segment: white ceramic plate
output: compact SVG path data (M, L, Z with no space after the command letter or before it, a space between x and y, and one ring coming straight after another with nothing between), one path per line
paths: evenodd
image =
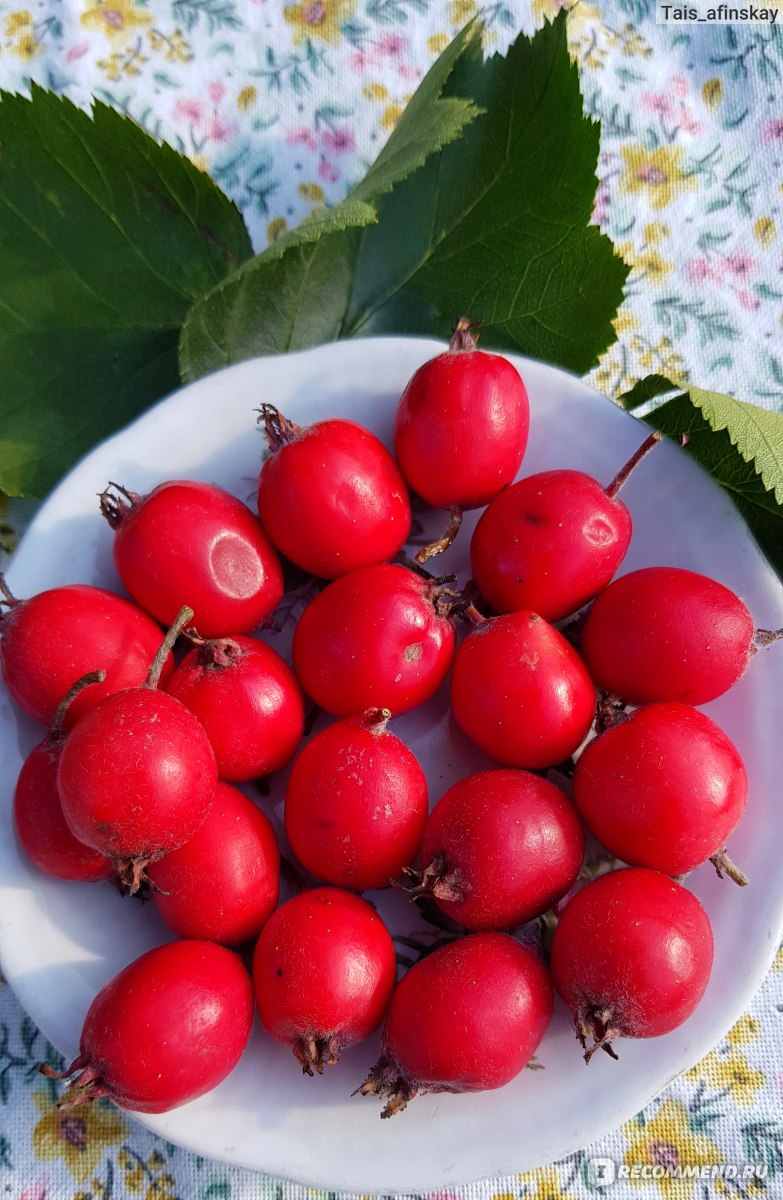
M681 1029L661 1039L620 1044L620 1062L599 1055L586 1070L565 1013L559 1008L538 1055L546 1070L526 1071L506 1088L478 1095L423 1097L391 1121L379 1121L380 1104L372 1098L350 1097L378 1053L378 1038L352 1050L322 1078L304 1078L289 1051L255 1028L250 1048L232 1076L210 1095L163 1116L142 1119L159 1134L198 1153L324 1188L370 1192L421 1191L536 1167L578 1148L628 1118L718 1041L745 1006L771 963L783 921L783 875L779 868L779 739L783 721L783 646L762 652L733 692L707 708L740 747L748 767L752 791L745 821L729 843L732 855L752 881L744 891L702 867L688 881L710 913L717 941L713 978L700 1008ZM10 572L10 583L19 597L62 583L89 582L119 588L111 557L111 531L98 515L96 496L110 478L140 492L169 477L215 481L252 503L263 440L254 429L254 408L269 400L299 423L334 415L350 416L389 440L395 402L415 368L443 347L420 339L348 341L289 356L246 362L202 380L168 399L82 460L42 507L22 542ZM0 788L0 955L3 971L30 1015L68 1059L76 1054L83 1017L97 990L128 961L170 937L151 906L123 900L106 885L71 885L50 880L20 858L11 826L11 799L18 768L41 731L16 714L4 693L0 701L0 744L4 766ZM633 544L623 570L662 563L690 567L713 576L741 593L762 628L783 626L782 591L728 499L679 449L667 442L644 462L623 491L636 523ZM644 427L578 381L550 367L516 359L532 400L531 438L523 472L556 467L582 468L607 482L644 437ZM450 726L445 692L423 709L396 722L395 729L418 754L427 772L434 802L453 781L486 763ZM385 896L386 912L397 927L427 934L425 922L398 896ZM466 571L473 513L442 567ZM282 780L278 778L270 803L280 801Z

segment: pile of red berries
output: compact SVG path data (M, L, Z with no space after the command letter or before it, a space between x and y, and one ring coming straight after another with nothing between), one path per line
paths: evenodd
M267 1033L291 1046L305 1073L319 1072L384 1022L381 1057L357 1091L382 1095L388 1117L421 1092L477 1091L507 1084L531 1060L550 1022L554 987L570 1010L586 1059L621 1036L651 1037L673 1030L691 1014L706 989L714 951L709 917L678 878L706 862L744 884L724 845L745 810L747 779L740 754L716 723L695 708L729 689L771 634L758 630L741 600L718 582L679 568L649 567L611 582L629 547L633 523L618 490L658 437L652 434L607 487L577 470L548 471L514 481L526 450L529 416L525 384L507 359L478 350L468 322L461 320L449 349L417 370L398 404L393 457L373 433L339 418L300 428L269 404L260 415L270 449L259 477L258 518L234 496L205 483L168 480L143 497L110 483L100 506L115 532L114 561L131 601L92 586L65 586L19 601L4 587L0 656L6 687L18 705L50 730L24 763L14 795L18 841L39 869L66 881L112 880L124 893L149 895L178 939L135 960L99 992L88 1013L64 1106L106 1096L135 1111L163 1112L214 1088L235 1066L248 1040L255 1006ZM455 737L465 737L499 765L456 782L431 808L423 767L388 722L432 698L449 674ZM394 940L372 903L356 894L392 884L403 888L450 931L447 942L412 965L398 984ZM273 616L297 571L323 581L295 627L291 666L252 634ZM292 762L284 808L286 865L302 887L278 908L281 861L278 834L259 806L238 788ZM485 507L469 548L473 578L462 587L421 567L457 536L463 510ZM449 530L409 561L401 553L411 534L410 490L432 507L450 509ZM582 881L586 829L625 867ZM510 932L553 911L557 917L550 954ZM306 699L335 720L305 741ZM172 651L183 630L191 646L176 662Z

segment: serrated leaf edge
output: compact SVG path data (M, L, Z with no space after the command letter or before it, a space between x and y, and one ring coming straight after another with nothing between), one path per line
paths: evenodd
M755 435L754 440L757 448L745 450L739 440L742 435L728 420L717 415L711 407L710 392L691 385L685 390L690 402L701 411L711 428L716 432L726 430L731 443L743 459L753 466L767 490L771 492L779 504L783 505L783 414L778 414L747 402L741 401L722 393L716 393L722 400L726 400L739 409ZM781 442L778 446L774 444L753 417L754 409L771 417L778 416L781 424ZM779 478L770 478L768 473L757 458L765 446L773 457L781 460L782 469Z

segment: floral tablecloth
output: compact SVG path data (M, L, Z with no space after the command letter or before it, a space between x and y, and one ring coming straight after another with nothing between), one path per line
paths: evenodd
M783 29L777 24L716 25L656 24L653 0L580 0L568 18L571 51L580 68L586 108L603 123L596 219L633 266L617 327L619 339L590 377L604 392L617 393L648 372L674 373L772 408L783 408ZM478 7L472 0L29 0L0 0L0 87L24 91L35 80L87 106L93 94L126 112L156 136L167 139L209 171L240 206L259 249L316 207L335 202L364 173L429 64ZM465 1200L574 1200L590 1196L684 1200L704 1196L783 1196L783 957L781 953L751 1007L719 1046L637 1117L567 1160L527 1175L487 1181L464 1189ZM312 1195L305 1189L203 1160L159 1140L112 1107L97 1105L64 1116L55 1109L53 1088L34 1069L44 1056L57 1059L5 986L0 989L0 1192L20 1200L103 1200L138 1196L148 1200L238 1200ZM529 31L559 8L558 0L488 0L483 7L486 51L503 48L521 28ZM723 1171L723 1179L655 1178L659 1167L680 1163ZM14 534L0 513L0 542L9 550Z

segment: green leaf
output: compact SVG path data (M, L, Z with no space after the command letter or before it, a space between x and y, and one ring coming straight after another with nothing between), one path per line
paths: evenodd
M253 253L241 215L213 182L170 147L157 143L132 121L97 101L91 117L65 99L33 86L32 99L0 92L0 374L4 395L0 419L0 489L12 495L43 496L80 455L159 397L178 386L177 349L179 330L190 305Z
M448 335L461 313L482 322L485 344L517 350L580 371L588 369L615 336L611 323L628 270L609 242L589 221L597 182L598 126L584 116L576 69L568 57L564 15L532 38L520 37L507 54L483 62L477 40L461 35L431 69L376 164L351 197L373 203L378 221L347 223L306 247L298 230L243 267L196 305L184 324L180 369L188 379L251 355L295 349L340 337L389 332ZM454 140L457 131L475 112L475 106L485 111Z
M706 414L703 402L705 395L722 401L730 398L691 387L687 393L679 395L656 408L643 419L677 442L687 434L686 449L729 494L745 520L759 545L779 575L783 580L783 506L776 498L776 487L766 487L767 478L779 487L783 477L775 474L774 464L780 453L783 440L783 414L774 414L747 404L742 404L742 410L754 410L751 415L741 410L740 426L714 428ZM761 456L766 468L766 478L760 473L757 456L745 456L737 444L737 438L748 443L747 422L754 429L759 423L766 427L766 417L777 418L777 442L774 438L768 462L766 445ZM728 415L729 411L724 405L715 405L716 410Z
M766 488L774 494L779 504L783 505L783 413L770 411L716 392L707 391L691 385L687 390L692 404L698 407L711 428L716 431L726 430L730 440L745 461L754 465Z
M471 100L442 98L443 87L459 57L473 48L480 54L477 23L473 21L455 38L426 75L368 174L342 203L289 231L193 307L183 329L180 356L183 379L192 379L231 362L266 353L279 353L339 338L342 315L353 281L354 262L349 248L357 244L356 231L376 221L378 198L464 130L478 112Z
M618 397L619 401L627 410L632 411L662 394L675 390L677 385L661 375L653 374L640 380L628 391Z

